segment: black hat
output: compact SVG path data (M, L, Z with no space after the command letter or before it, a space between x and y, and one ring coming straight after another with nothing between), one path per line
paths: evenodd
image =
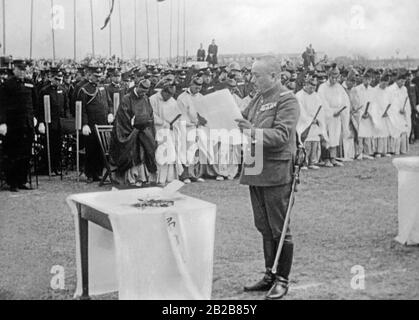
M116 77L121 76L121 72L119 68L113 67L109 67L107 70L107 75L110 77Z
M14 67L19 69L21 70L25 70L27 66L26 62L24 61L26 60L19 59L15 59L17 60L13 60L13 65Z

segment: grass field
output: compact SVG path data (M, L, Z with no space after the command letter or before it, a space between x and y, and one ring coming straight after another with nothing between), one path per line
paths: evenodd
M397 231L397 171L389 158L372 161L360 161L345 163L345 167L304 172L292 215L291 227L295 244L295 254L291 280L292 286L286 299L419 299L419 246L405 247L394 241ZM70 194L110 189L92 184L76 183L73 176L68 176L62 182L57 178L41 177L39 189L13 194L7 191L0 191L0 299L72 299L76 284L74 222L64 199ZM217 204L217 215L214 260L213 299L263 299L263 293L250 294L242 291L242 286L261 277L264 267L261 237L254 227L247 186L240 186L236 180L222 182L210 181L185 186L182 192ZM65 269L66 289L54 291L50 288L51 270L52 265L62 265ZM356 265L364 266L366 278L364 291L351 289L351 268ZM116 293L94 298L101 299L117 299ZM410 155L419 155L419 144L411 148Z

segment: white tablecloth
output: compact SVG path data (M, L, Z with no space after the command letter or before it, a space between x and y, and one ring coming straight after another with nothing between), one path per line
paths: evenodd
M113 232L109 231L89 222L88 252L89 256L89 295L95 295L118 291L120 299L211 299L212 275L216 206L207 202L180 194L173 207L140 209L132 206L137 200L161 192L160 188L128 190L70 195L67 200L75 219L76 241L77 283L76 296L81 295L81 267L77 203L107 214L111 223Z

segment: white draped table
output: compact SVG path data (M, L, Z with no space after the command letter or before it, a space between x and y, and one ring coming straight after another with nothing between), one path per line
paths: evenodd
M214 204L176 193L174 206L163 208L151 208L141 209L133 206L141 198L154 197L161 192L162 188L148 188L119 191L112 191L71 195L67 199L75 220L76 242L77 284L75 296L79 296L83 299L89 299L89 296L119 291L119 299L163 300L196 299L210 299L212 287L213 257L216 208Z

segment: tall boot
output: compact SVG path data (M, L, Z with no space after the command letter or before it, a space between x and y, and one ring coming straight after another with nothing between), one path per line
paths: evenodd
M249 286L244 286L244 291L266 291L271 288L275 281L275 276L272 272L272 267L274 263L276 252L278 242L274 240L269 240L263 239L263 245L265 264L266 271L264 277L256 283Z
M283 245L281 255L278 264L275 280L273 285L267 294L266 297L267 300L278 300L282 298L287 294L289 286L289 276L291 269L293 258L293 242L290 240L286 240Z

